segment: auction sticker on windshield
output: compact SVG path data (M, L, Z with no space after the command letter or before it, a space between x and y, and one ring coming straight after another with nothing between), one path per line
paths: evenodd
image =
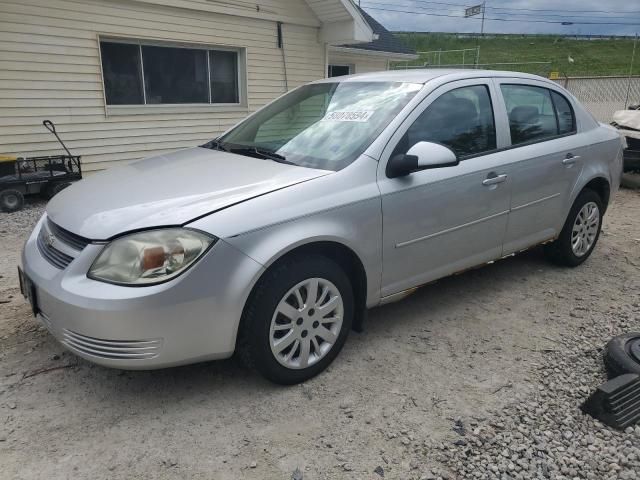
M324 120L340 121L345 122L367 122L370 118L373 115L374 111L335 111L325 114Z

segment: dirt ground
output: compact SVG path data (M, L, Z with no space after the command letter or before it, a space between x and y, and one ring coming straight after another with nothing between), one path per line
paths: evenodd
M150 372L127 372L98 367L65 352L33 317L18 291L16 269L22 243L44 206L38 203L19 213L0 215L0 395L0 479L129 479L133 478L256 479L378 479L382 468L385 478L411 479L430 478L437 464L427 446L440 442L452 444L460 436L452 429L457 419L471 425L493 416L516 398L545 387L538 368L551 348L558 352L566 335L585 335L584 325L605 321L614 315L623 315L629 327L640 329L640 191L622 190L606 215L601 240L591 258L581 268L565 269L549 265L539 249L426 286L409 298L371 311L363 333L352 333L342 353L327 372L305 384L292 387L274 386L230 360ZM596 348L607 338L586 338ZM442 473L443 478L456 478L453 474Z

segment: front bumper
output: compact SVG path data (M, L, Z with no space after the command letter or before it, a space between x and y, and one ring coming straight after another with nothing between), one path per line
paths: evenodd
M39 318L46 327L64 346L78 355L97 364L124 369L152 369L228 357L234 352L237 329L244 304L254 283L263 270L263 266L220 239L191 269L171 281L157 285L141 287L126 287L100 282L87 278L86 273L103 246L89 243L65 268L56 267L43 256L37 245L37 235L47 216L40 221L27 241L22 254L22 268L35 286Z

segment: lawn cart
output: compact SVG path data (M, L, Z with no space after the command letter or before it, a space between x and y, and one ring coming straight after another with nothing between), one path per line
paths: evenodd
M60 138L53 123L44 119L43 124L57 139L65 150L66 155L30 157L24 157L0 156L0 210L7 212L19 211L24 205L24 195L33 194L40 194L49 199L72 182L82 178L80 156L72 155Z

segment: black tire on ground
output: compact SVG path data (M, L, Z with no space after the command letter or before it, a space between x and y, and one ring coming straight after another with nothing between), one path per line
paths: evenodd
M72 184L65 182L56 182L58 183L53 183L47 186L45 190L45 195L47 199L50 199L58 193Z
M0 191L0 210L7 212L12 212L17 211L23 208L24 204L24 198L23 194L19 191L14 189L7 189Z
M331 363L341 350L351 329L354 312L354 297L351 282L341 267L331 259L317 254L295 254L273 265L260 279L249 298L242 317L238 334L237 351L242 361L247 367L255 369L272 382L285 385L300 383L320 373ZM271 350L270 341L270 329L272 318L280 301L288 291L301 282L311 278L319 278L328 280L337 288L343 301L343 319L341 329L335 342L326 355L309 367L300 369L288 368L278 362Z
M606 368L610 378L613 378L622 374L629 373L635 373L640 374L640 332L634 332L614 337L609 341L605 348L603 357Z
M578 195L571 208L559 237L552 243L545 245L545 252L550 260L556 264L564 266L575 267L581 264L590 256L598 241L602 225L602 213L604 209L601 197L593 190L586 188ZM593 202L597 205L599 218L599 222L595 238L592 245L583 255L579 256L574 253L571 244L571 239L574 223L582 207L589 202Z

